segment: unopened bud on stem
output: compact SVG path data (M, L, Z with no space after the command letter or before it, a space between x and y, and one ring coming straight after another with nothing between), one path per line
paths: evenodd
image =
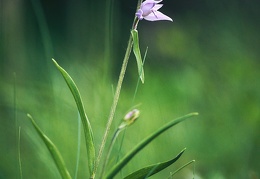
M135 122L135 120L139 117L140 113L141 112L137 109L133 109L133 110L127 113L124 118L124 121L120 124L119 129L120 130L130 125Z

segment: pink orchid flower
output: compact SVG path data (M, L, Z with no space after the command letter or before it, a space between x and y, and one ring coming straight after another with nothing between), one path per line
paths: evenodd
M161 0L157 1L153 0L146 0L141 4L140 9L137 10L136 15L140 21L141 20L144 19L150 21L156 21L163 20L174 21L171 18L158 11L163 5L164 4L157 4L163 1Z

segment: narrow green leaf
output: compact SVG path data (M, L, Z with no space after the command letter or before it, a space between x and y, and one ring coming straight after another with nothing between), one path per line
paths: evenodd
M33 119L30 114L27 114L37 132L44 142L49 151L50 152L53 159L57 167L60 174L63 179L71 179L71 177L66 167L63 159L59 151L55 145L41 130L38 126Z
M62 75L66 82L73 96L77 106L81 119L83 126L85 137L87 151L89 170L91 175L93 175L94 166L95 164L95 149L94 145L93 134L91 126L88 118L85 112L85 111L81 97L81 96L77 87L75 83L68 73L53 59L52 59L54 63Z
M131 33L133 40L133 51L137 61L137 64L139 76L143 84L144 82L144 72L142 59L140 51L139 44L138 31L135 29L131 31Z
M75 173L74 178L77 179L79 167L80 157L81 140L81 121L79 113L78 114L78 121L77 119L78 123L78 127L77 131L78 129L77 142L77 153L76 160Z
M191 161L185 164L169 175L171 176L171 177L180 171L187 166L196 161L194 160Z
M170 128L183 121L188 118L198 115L198 113L191 113L176 119L170 122L156 131L141 142L131 151L116 164L108 173L106 177L107 178L109 179L114 177L132 158L148 144L157 137L164 132Z
M186 149L183 149L178 155L172 159L171 160L160 163L159 163L149 166L146 167L134 172L126 177L124 178L127 179L140 179L147 178L161 171L177 161L181 156Z
M139 86L140 80L140 78L138 78L138 79L135 90L134 95L132 101L132 103L134 103L137 92ZM148 48L147 46L144 56L143 61L143 65L144 65L146 58L148 50Z
M20 179L24 178L23 177L22 167L21 152L21 126L19 126L18 133L18 159L19 165Z

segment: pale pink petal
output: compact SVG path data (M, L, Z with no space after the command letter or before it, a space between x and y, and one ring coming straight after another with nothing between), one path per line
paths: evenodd
M143 16L146 16L151 13L151 12L155 5L155 3L145 3L147 4L143 4L140 9L143 11Z
M153 12L143 18L146 20L151 21L155 21L164 20L173 21L171 18L158 11L154 11L156 12Z
M164 0L157 0L159 1L155 0L157 1L153 1L157 4L163 1Z
M139 20L146 19L144 20L153 21L165 20L174 21L171 18L158 11L163 5L158 3L162 2L162 0L157 0L159 1L153 0L146 0L141 4L140 9L136 12L136 16L137 16Z
M164 5L162 4L156 4L153 8L154 11L156 11L162 7Z
M153 3L157 4L163 1L161 0L157 1L153 0L147 0L142 3L143 4L149 3Z

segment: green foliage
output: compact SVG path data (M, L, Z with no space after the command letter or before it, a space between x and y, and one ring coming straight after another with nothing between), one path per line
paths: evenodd
M82 121L85 133L85 137L87 149L88 156L90 160L89 161L90 172L94 177L93 169L95 161L95 151L91 126L85 112L78 88L70 76L63 68L59 66L57 62L53 59L53 61L56 66L64 78L73 95L77 105ZM199 114L197 113L192 113L190 114L189 114L172 121L161 128L159 129L150 136L145 139L138 145L128 154L116 165L113 168L107 175L106 178L113 178L131 159L148 144L158 136L162 133L166 131L166 130L188 118ZM160 171L177 160L181 155L183 152L176 157L177 158L162 164L159 164L158 169L154 170L150 175L154 174ZM140 175L140 173L144 174L148 169L143 169L133 175Z
M174 136L169 132L163 137L156 140L124 167L123 175L147 165L146 160L158 161L165 156L169 148L173 148L172 143L167 141L174 141L174 149L187 147L189 151L182 156L177 165L194 157L199 161L196 171L197 178L259 178L260 156L255 154L259 146L260 90L260 54L258 49L260 42L258 19L260 1L229 1L221 0L208 3L185 3L185 1L169 2L171 6L162 7L175 19L174 23L157 22L154 24L147 22L139 24L140 50L149 45L148 61L145 70L145 84L138 88L134 102L141 103L142 120L138 120L137 124L127 130L120 155L127 153L133 146L171 117L195 110L200 112L200 120L193 121L174 127ZM89 1L69 2L64 4L60 1L41 1L40 5L45 19L47 27L43 29L35 13L40 10L27 3L12 3L12 1L1 1L0 29L0 116L1 120L0 131L1 148L0 178L18 178L19 168L17 158L17 138L13 112L13 72L17 73L17 125L22 126L21 137L21 154L23 174L24 178L59 178L48 153L38 140L38 133L32 134L24 113L38 114L42 120L37 121L59 149L70 172L75 168L76 125L75 118L77 114L72 96L50 61L51 57L62 59L62 63L68 66L67 70L77 83L84 103L95 135L95 143L100 142L113 95L110 88L116 81L130 27L128 20L132 19L135 1L131 1L130 7L123 3L113 3L111 11L111 22L106 21L108 16L103 9L110 7L103 3L98 4ZM132 103L136 69L135 58L129 64L118 107L111 130L117 127L117 120ZM79 164L78 178L88 178L86 155L85 143L82 139L82 147ZM104 39L107 39L111 57L104 60L105 52ZM158 173L152 178L166 178L171 170L170 166L165 172ZM186 170L174 175L174 178L189 178L184 175L190 172ZM156 150L164 151L153 155ZM114 32L109 35L108 28ZM46 44L47 39L52 40ZM107 23L109 27L103 27Z
M174 163L179 159L186 149L183 149L178 155L172 159L171 160L159 163L149 166L146 167L134 172L131 174L125 177L124 179L140 179L147 178L157 173L166 168Z
M191 164L195 162L195 160L193 160L185 164L176 170L177 171L171 172L170 177L171 175L171 177L177 173L184 168ZM195 168L194 169L195 171ZM193 174L194 174L194 173L193 172ZM194 177L193 176L193 178L194 178Z
M88 157L88 159L89 171L91 175L93 172L95 161L95 149L94 145L93 134L92 129L84 108L79 91L76 85L73 80L70 76L63 68L59 66L57 62L53 59L53 61L56 66L64 78L68 86L72 93L74 98L77 105L78 110L81 117L81 119L83 126L85 137L86 146Z
M31 122L39 135L45 144L51 154L52 157L59 171L62 178L65 179L71 179L71 177L66 167L63 159L59 151L55 145L41 130L35 122L31 116L31 115L28 114L27 116L28 116L31 121Z
M139 152L148 144L161 134L170 128L192 116L198 115L198 113L191 113L176 119L170 122L157 130L141 142L131 151L118 162L108 173L106 177L107 178L109 179L114 177L132 158Z
M133 51L135 55L137 63L138 71L139 76L143 84L144 82L144 77L145 79L144 74L143 63L140 51L139 44L138 31L134 29L134 30L131 31L131 33L133 40Z

